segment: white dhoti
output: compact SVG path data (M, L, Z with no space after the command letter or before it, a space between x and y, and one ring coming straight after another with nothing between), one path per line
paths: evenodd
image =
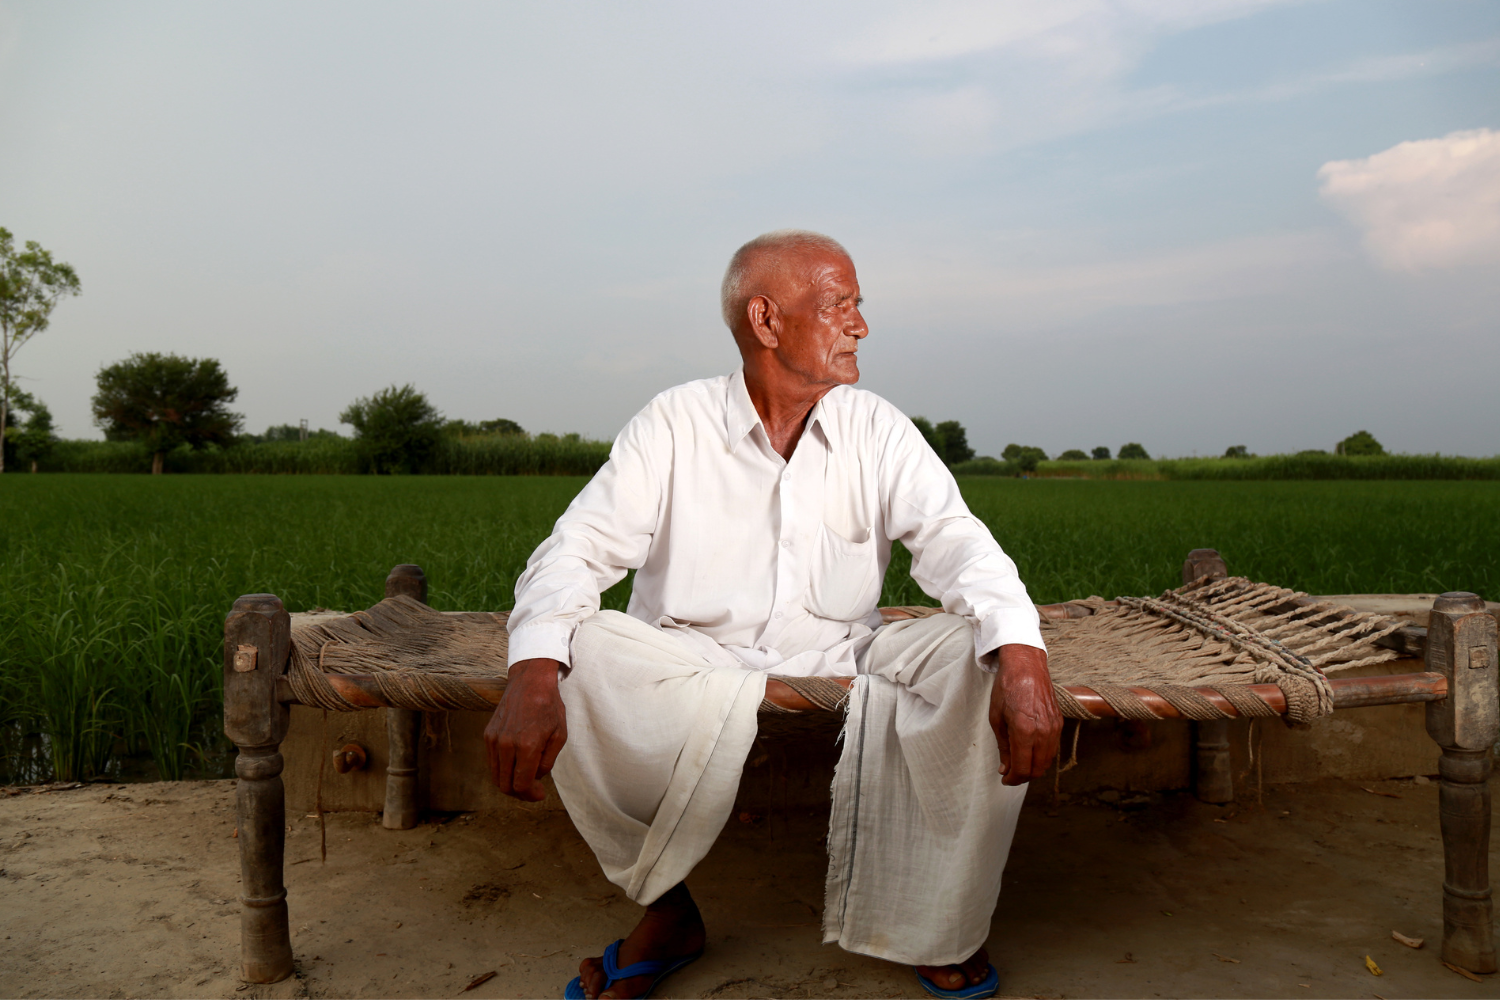
M884 627L865 654L851 692L843 749L834 780L823 938L850 951L906 964L944 965L964 961L986 941L1025 787L1002 786L988 708L992 677L975 663L971 627L958 616L940 615ZM572 668L560 682L570 736L553 772L561 799L609 878L637 903L649 903L683 879L708 852L730 814L746 758L757 733L756 712L764 693L765 673L707 662L689 643L622 613L601 610L578 626L571 645Z

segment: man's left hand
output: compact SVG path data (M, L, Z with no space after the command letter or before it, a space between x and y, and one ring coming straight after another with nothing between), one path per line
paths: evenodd
M990 708L990 722L995 733L1001 760L1000 772L1006 785L1020 785L1043 775L1057 756L1062 725L1062 715L1055 698L1045 650L1022 644L1007 644L998 649L999 668L993 687Z

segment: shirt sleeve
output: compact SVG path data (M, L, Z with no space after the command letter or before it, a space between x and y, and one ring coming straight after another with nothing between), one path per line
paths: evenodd
M909 420L899 413L885 449L881 469L888 537L901 541L912 555L911 576L928 596L940 601L946 612L964 616L975 626L975 654L982 668L997 670L996 649L1005 644L1023 644L1046 650L1040 631L1040 617L1013 563L984 524L968 510L952 474Z
M658 520L662 485L661 465L669 459L670 444L655 408L649 405L628 424L613 444L609 460L577 496L556 523L553 533L534 551L515 587L515 605L509 619L509 665L531 658L551 658L570 665L570 643L578 624L599 609L601 593L644 564Z

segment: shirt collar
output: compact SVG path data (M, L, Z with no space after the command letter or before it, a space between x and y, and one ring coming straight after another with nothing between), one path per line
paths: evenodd
M731 454L735 452L739 444L761 421L747 390L742 369L735 372L729 379L726 415L726 439ZM830 396L839 391L837 387L818 401L810 412L805 433L810 432L814 426L819 427L830 448L836 449L836 422L828 418L828 408Z
M728 447L731 453L735 452L740 442L760 422L760 418L749 396L742 369L735 372L729 379L726 415L726 434Z

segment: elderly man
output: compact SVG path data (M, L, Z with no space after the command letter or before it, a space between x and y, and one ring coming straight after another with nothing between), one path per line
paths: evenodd
M857 352L867 332L854 265L840 244L819 234L783 230L754 239L735 252L723 281L722 312L744 360L739 373L680 385L657 396L617 437L609 461L571 504L517 583L511 628L509 686L486 731L493 779L503 792L539 801L547 773L607 877L647 910L628 936L582 964L567 997L646 997L662 978L701 955L707 931L683 880L710 848L730 814L762 701L796 699L773 675L834 677L851 684L844 739L833 790L823 937L851 951L915 966L924 988L938 996L990 996L999 979L983 950L1026 783L1051 765L1061 728L1035 609L1010 560L962 500L954 479L911 422L881 397L849 387L859 379ZM911 550L913 577L946 613L882 627L877 605L893 539ZM599 610L600 593L637 569L628 614Z

